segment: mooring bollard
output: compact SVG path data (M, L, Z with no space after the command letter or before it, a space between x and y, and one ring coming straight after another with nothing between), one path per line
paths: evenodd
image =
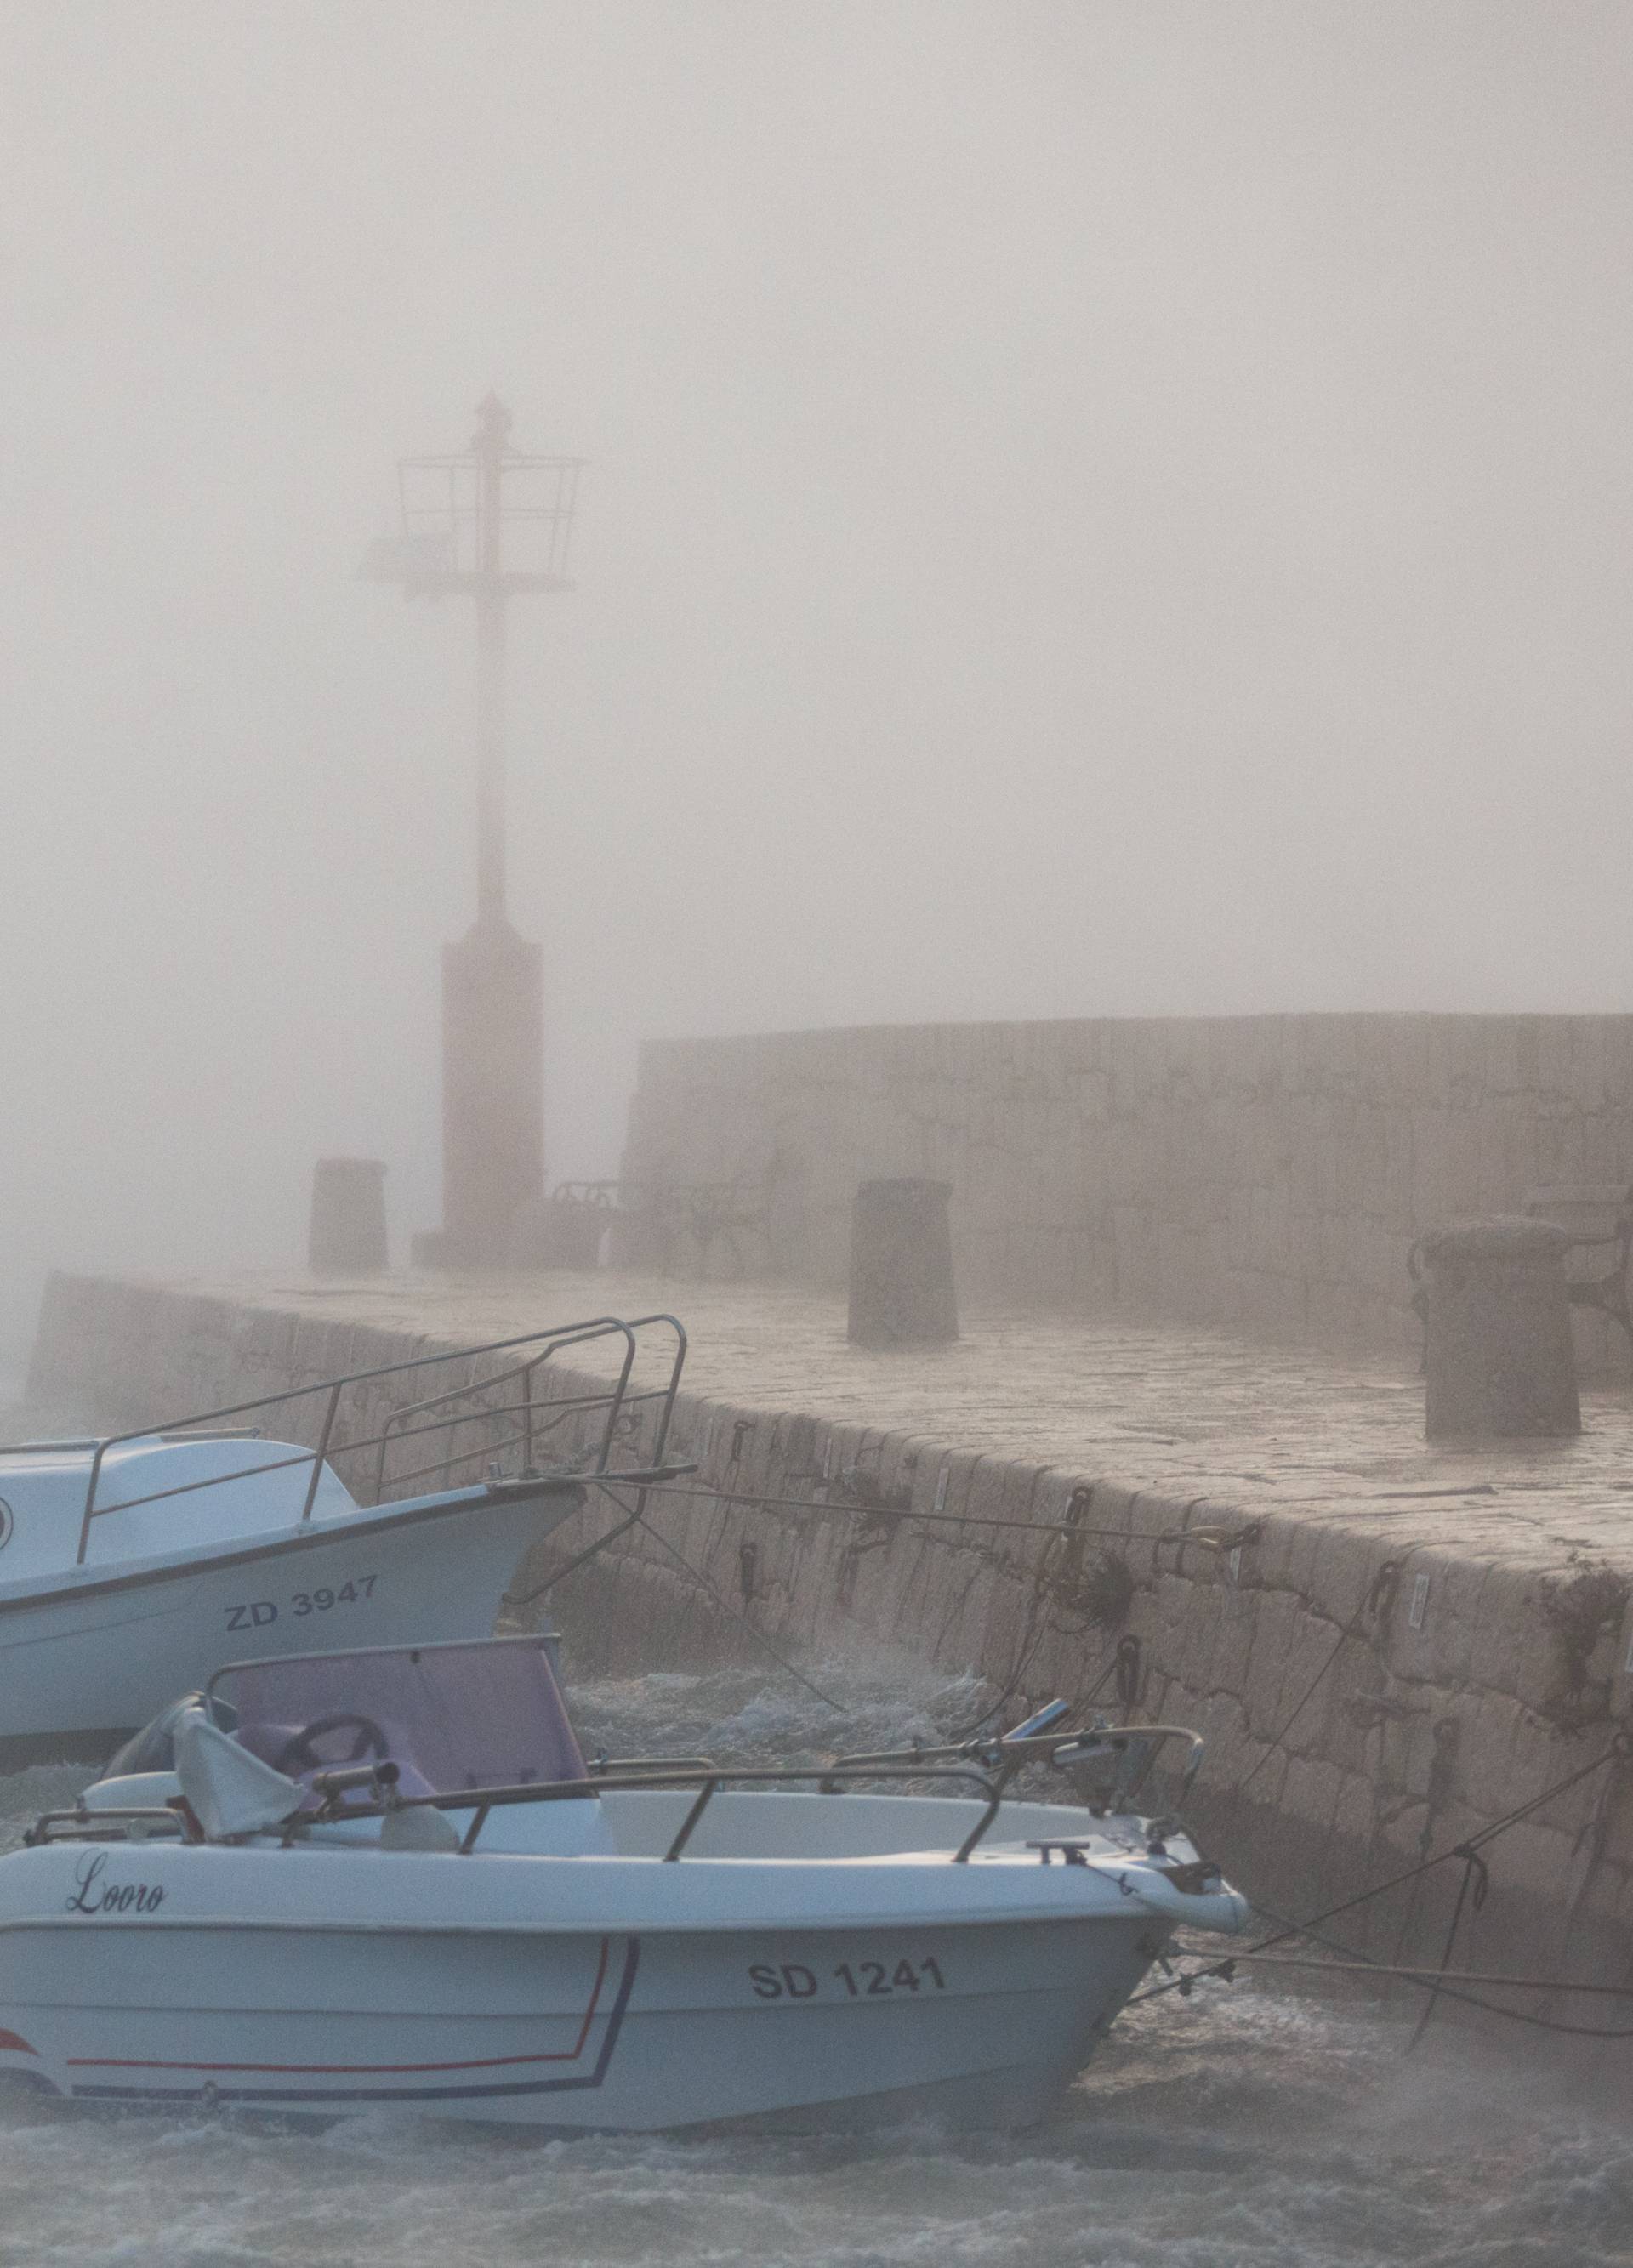
M872 1181L859 1185L853 1204L850 1274L848 1338L858 1345L875 1348L950 1342L959 1336L948 1208L951 1185L938 1181L905 1178Z
M1570 1435L1582 1430L1563 1256L1573 1240L1568 1232L1548 1222L1515 1216L1450 1225L1419 1240L1427 1293L1426 1439Z
M352 1274L384 1272L388 1263L383 1190L386 1163L372 1159L333 1158L320 1160L314 1167L307 1259L314 1274Z

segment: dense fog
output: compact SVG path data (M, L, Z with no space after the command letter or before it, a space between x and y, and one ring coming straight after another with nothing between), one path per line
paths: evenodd
M294 1264L314 1156L352 1150L386 1157L395 1239L437 1219L437 951L472 915L471 617L463 601L409 605L355 572L366 541L392 526L399 455L462 448L490 387L511 402L519 445L585 457L571 593L518 602L512 618L512 911L547 954L550 1176L615 1172L639 1035L867 1021L1323 1007L1613 1008L1628 1004L1629 170L1633 11L1578 0L11 0L0 14L0 625L8 850L0 907L0 1349L24 1340L44 1266Z

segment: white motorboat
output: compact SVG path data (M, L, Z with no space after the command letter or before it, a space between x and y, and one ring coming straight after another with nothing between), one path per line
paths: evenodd
M810 1771L642 1760L585 1767L541 1638L262 1660L229 1667L136 1739L73 1810L47 1816L0 1865L0 2073L55 2096L104 2105L218 2104L275 2114L329 2116L364 2106L559 2130L658 2130L746 2120L800 2128L929 2115L980 2126L1028 2124L1048 2110L1181 1924L1232 1932L1245 1907L1171 1822L1135 1815L1131 1790L1176 1727L1096 1727L1069 1735L1029 1725L1002 1742L839 1759ZM1080 1782L1075 1803L1011 1800L1008 1786L1023 1764L1052 1760Z
M659 1477L685 1340L671 1317L605 1320L369 1370L121 1437L0 1448L0 1771L46 1757L102 1757L166 1702L235 1653L309 1650L319 1630L364 1645L486 1635L522 1552L583 1504L587 1484L640 1484ZM605 1388L552 1390L562 1353L597 1344L614 1359ZM656 1386L637 1389L634 1363L650 1326L662 1340ZM270 1416L306 1440L268 1440L243 1428Z

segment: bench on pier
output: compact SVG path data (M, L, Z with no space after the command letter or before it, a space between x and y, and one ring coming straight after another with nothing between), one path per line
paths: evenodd
M1633 1314L1629 1307L1629 1256L1633 1251L1633 1188L1617 1184L1561 1184L1532 1189L1524 1197L1521 1209L1526 1216L1555 1224L1570 1232L1573 1240L1566 1258L1568 1295L1572 1305L1597 1310L1621 1326L1633 1346Z
M1572 1239L1565 1256L1567 1295L1572 1307L1595 1310L1622 1328L1633 1349L1633 1305L1629 1299L1629 1263L1633 1252L1633 1186L1584 1183L1541 1186L1526 1192L1520 1210L1526 1218L1549 1222L1566 1230ZM1408 1265L1414 1287L1408 1302L1427 1331L1428 1298L1421 1270L1420 1239L1408 1254Z

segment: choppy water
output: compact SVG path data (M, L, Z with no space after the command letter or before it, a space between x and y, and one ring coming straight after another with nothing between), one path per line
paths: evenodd
M810 2264L813 2268L1370 2268L1402 2262L1460 2268L1578 2268L1633 2261L1633 2138L1623 2103L1573 2101L1565 2078L1504 2063L1447 2031L1424 2059L1402 2062L1408 2014L1330 2005L1250 1984L1166 1999L1131 2014L1050 2125L1017 2139L955 2137L910 2128L857 2139L520 2139L368 2115L314 2134L192 2115L105 2118L26 2102L0 2105L0 2263L98 2268L450 2268L450 2264L707 2268L722 2262ZM832 1721L799 1689L741 1671L698 1679L659 1676L578 1689L577 1714L589 1744L760 1756L805 1752L832 1738ZM969 1690L829 1670L855 1716L843 1737L861 1746L929 1731L970 1712ZM12 1843L34 1812L72 1793L84 1771L48 1766L0 1781L0 1840Z

